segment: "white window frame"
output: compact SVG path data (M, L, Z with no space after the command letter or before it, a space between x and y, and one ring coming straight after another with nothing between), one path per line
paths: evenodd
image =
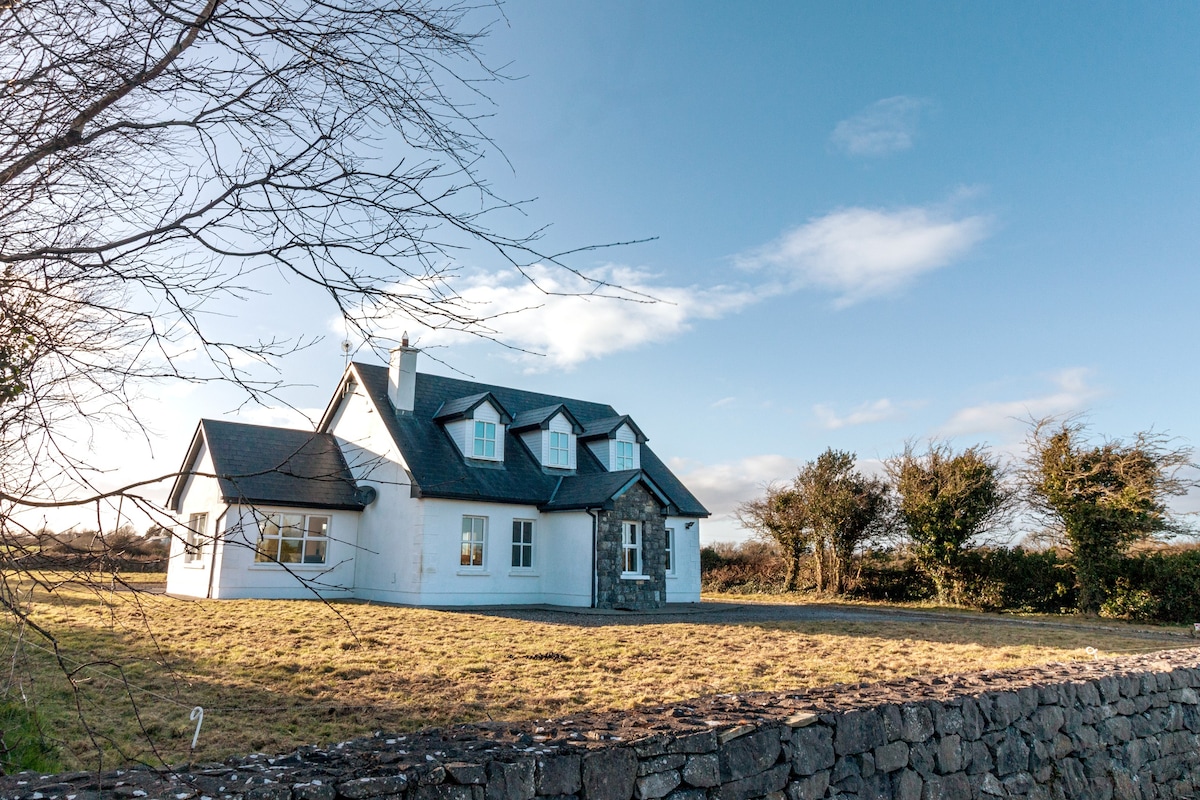
M621 526L622 540L621 557L622 577L634 577L641 578L646 577L641 570L644 564L643 555L644 533L644 527L642 523L637 521L622 521Z
M631 470L635 468L634 449L635 443L621 440L614 441L614 471L618 471Z
M672 576L676 573L678 556L676 544L675 528L671 527L665 528L664 552L664 559L665 575Z
M476 515L463 515L461 529L459 570L464 571L480 572L486 569L487 549L487 539L488 517Z
M547 465L553 467L570 468L570 461L571 433L556 431L548 431L548 452ZM561 446L556 446L557 441L561 441Z
M207 532L207 519L209 515L205 512L191 514L185 527L184 538L183 563L191 566L202 565L204 538Z
M306 568L325 568L329 561L330 530L332 526L332 515L327 513L317 514L289 511L257 513L258 536L255 545L254 562L256 566L285 566L289 569Z
M527 572L533 570L536 566L535 555L535 543L536 539L535 526L535 521L530 519L514 519L512 523L512 534L511 569L516 572ZM521 563L527 560L529 563Z
M473 420L473 440L472 453L474 458L493 460L497 460L497 423L480 420ZM489 445L492 452L488 453Z

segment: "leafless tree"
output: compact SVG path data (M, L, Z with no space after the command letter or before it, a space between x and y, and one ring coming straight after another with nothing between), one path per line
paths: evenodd
M572 269L557 254L538 251L540 229L505 232L521 206L496 196L481 173L482 158L500 155L480 125L490 110L486 86L504 77L481 59L478 46L499 9L456 2L336 0L0 0L0 535L8 541L23 531L14 510L100 498L86 453L87 423L137 425L133 404L145 380L228 381L261 398L279 387L277 374L254 368L306 345L306 340L231 338L221 323L229 304L268 293L283 280L324 296L358 338L372 344L382 323L409 318L428 328L448 328L494 337L493 325L454 292L459 265L502 266L526 273L534 262ZM620 295L620 290L575 272L585 291ZM14 590L4 589L0 599L19 618L22 606ZM150 507L134 486L125 496Z

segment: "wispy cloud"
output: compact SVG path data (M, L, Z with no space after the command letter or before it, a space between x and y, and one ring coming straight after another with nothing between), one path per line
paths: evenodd
M829 139L836 148L849 155L867 157L880 157L910 149L914 143L922 112L932 105L929 100L902 95L879 100L836 125Z
M1070 368L1051 376L1052 387L1049 391L1022 399L985 403L964 408L955 413L938 431L939 436L952 436L968 434L989 433L1007 434L1011 438L1030 420L1052 415L1067 414L1084 411L1090 402L1100 394L1100 390L1089 383L1090 370L1083 368Z
M869 298L889 293L908 284L920 275L943 267L962 257L990 234L991 222L982 215L958 217L936 207L907 207L895 209L877 209L853 207L838 210L786 232L776 240L737 259L739 266L749 269L771 268L783 274L793 288L814 287L838 293L834 306L845 307Z
M779 454L765 454L748 457L730 463L707 464L681 459L669 459L668 464L672 470L716 518L731 519L739 503L752 499L762 493L764 487L773 482L789 481L794 477L800 465L798 461Z
M737 398L733 396L727 396L713 402L710 406L713 409L726 407L734 403Z
M843 416L836 413L832 407L826 404L819 404L813 407L813 411L824 427L831 430L895 419L903 414L903 410L886 397L872 402L861 404Z
M613 265L588 272L590 277L609 284L600 290L567 271L536 265L523 273L513 270L464 276L458 282L457 307L483 322L478 329L516 349L509 355L530 369L570 368L589 360L672 338L688 330L698 320L720 318L761 300L762 289L751 286L678 286L661 283L649 272ZM406 323L423 346L462 343L479 338L463 331L447 329L416 330Z

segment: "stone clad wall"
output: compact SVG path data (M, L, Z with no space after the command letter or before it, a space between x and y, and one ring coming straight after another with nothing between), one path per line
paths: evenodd
M22 798L246 798L250 800L700 800L809 800L815 798L898 798L902 800L990 800L994 798L1200 798L1200 650L1191 649L1123 658L963 676L916 678L874 685L837 686L791 694L722 695L675 706L530 723L465 726L407 736L377 736L324 749L309 746L275 760L261 756L185 768L48 776L25 774L0 778L0 798Z
M599 512L597 523L597 607L639 610L657 608L665 604L666 589L665 568L665 523L660 502L640 483L631 488L615 501L613 510ZM639 534L641 538L641 570L647 579L631 580L622 578L622 521L635 521L639 523Z

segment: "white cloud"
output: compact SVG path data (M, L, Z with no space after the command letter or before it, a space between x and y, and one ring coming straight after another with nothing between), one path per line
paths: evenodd
M464 276L457 281L456 308L485 322L475 328L516 349L510 356L532 369L570 368L589 360L671 338L689 330L696 320L721 318L759 301L764 295L759 288L740 286L674 286L655 283L655 277L645 271L610 265L588 274L609 284L599 289L564 270L536 265L526 270L528 277L515 270ZM457 344L475 340L471 333L450 329L420 329L408 322L409 333L423 346Z
M829 139L837 149L854 156L879 157L910 149L913 145L922 111L932 105L928 100L901 95L877 101L854 115L837 123Z
M726 396L712 403L709 407L714 409L719 408L726 407L734 403L737 398L733 396Z
M1051 376L1053 387L1051 391L1022 399L979 404L958 410L939 430L937 435L946 437L966 434L999 433L1019 437L1019 430L1031 420L1048 416L1081 412L1101 391L1087 383L1090 371L1084 368L1070 368Z
M839 416L830 405L820 404L813 407L813 411L826 429L834 430L846 427L873 423L898 418L904 411L886 397L878 400L862 404L843 416Z
M721 518L730 519L739 503L749 500L762 493L764 487L772 482L792 480L801 464L797 461L779 454L764 454L741 459L734 462L718 464L703 464L682 459L669 459L669 467L712 514L714 520Z
M791 288L815 287L838 293L834 306L845 307L865 299L889 293L906 285L920 275L945 266L964 255L990 233L990 220L982 216L955 217L934 207L909 207L889 210L853 207L835 211L787 232L773 242L736 260L746 270L770 268L783 273Z

